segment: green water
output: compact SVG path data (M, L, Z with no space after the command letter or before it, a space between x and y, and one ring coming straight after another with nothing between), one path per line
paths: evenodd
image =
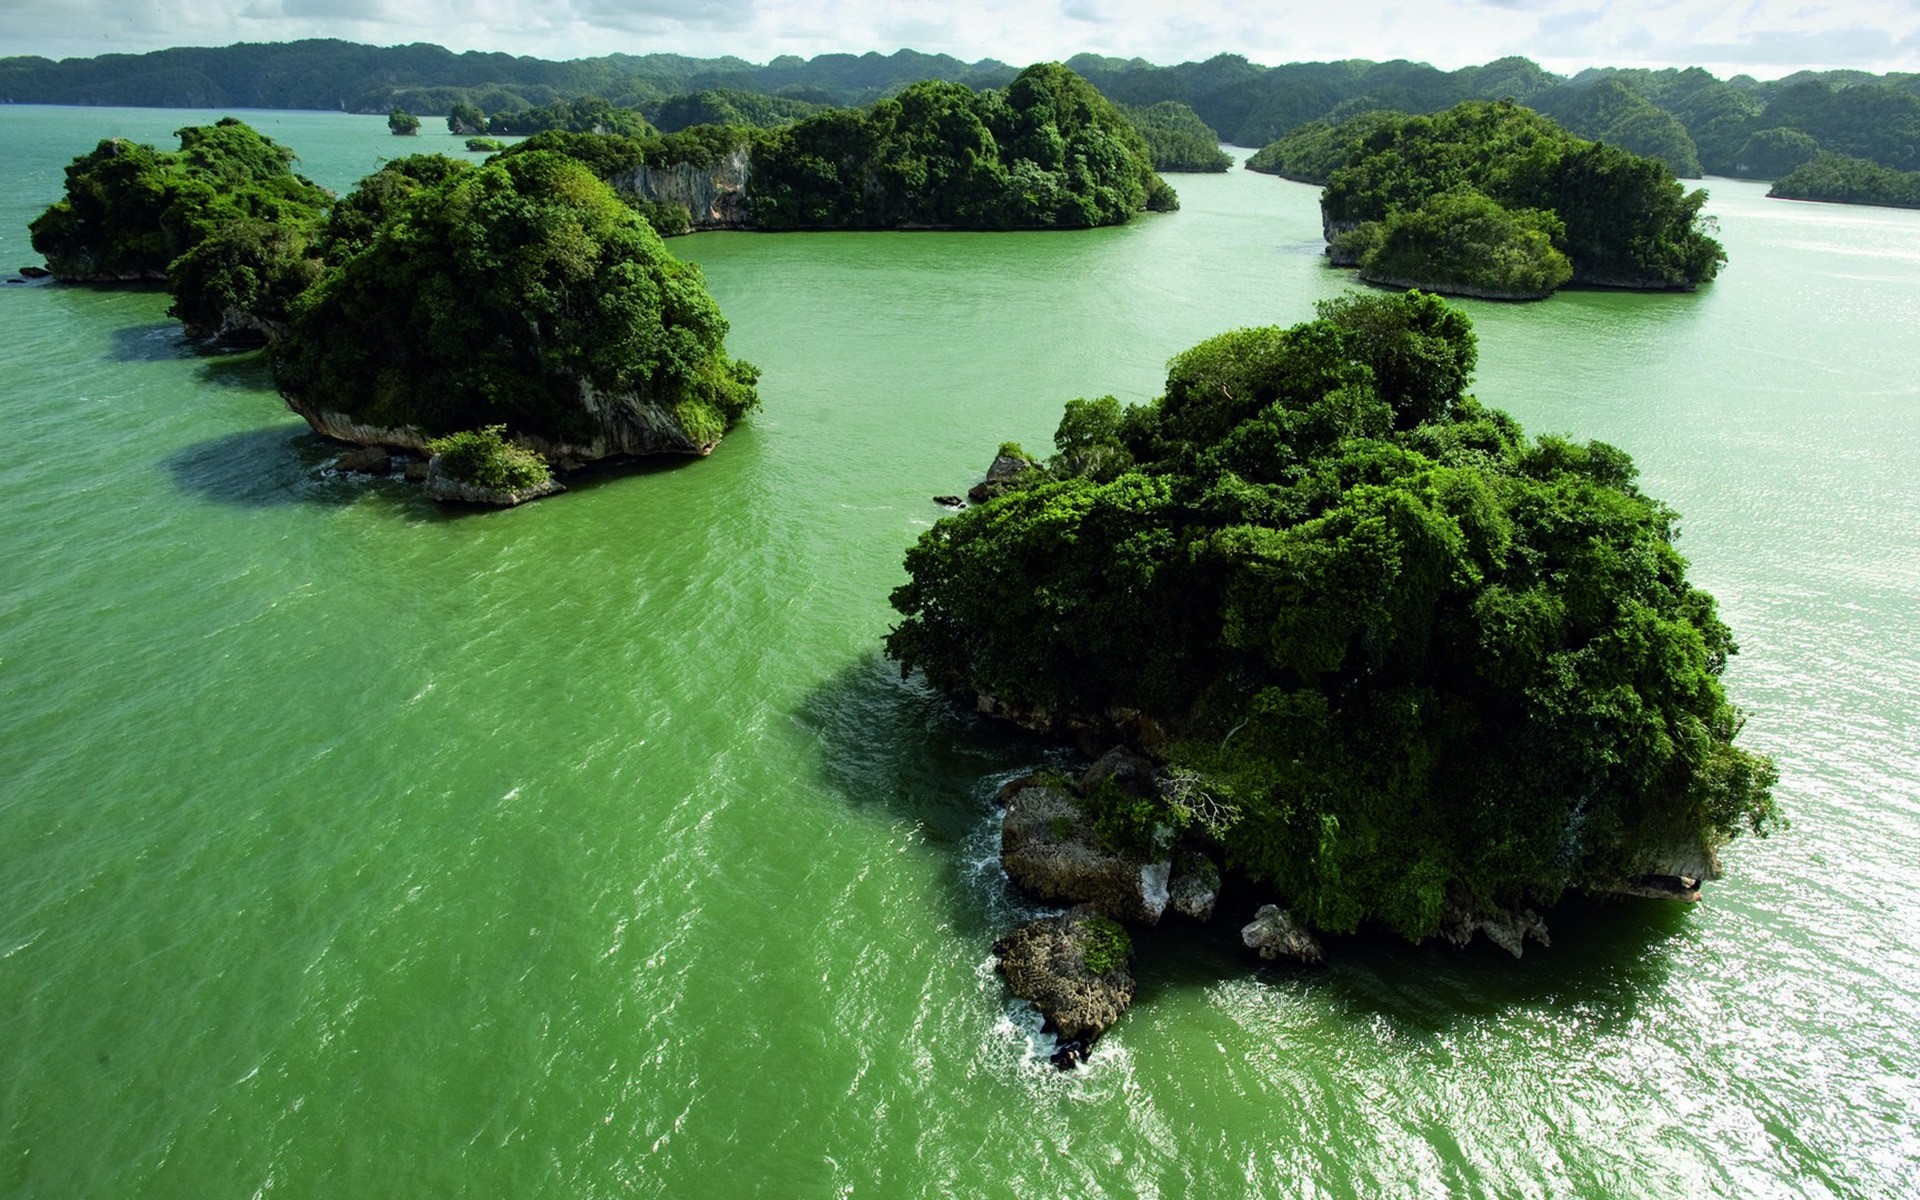
M739 353L763 366L765 407L705 462L593 475L565 496L508 512L451 516L401 485L318 478L332 451L283 410L254 358L196 355L153 292L10 286L0 302L0 1194L9 1197L1563 1196L1886 1197L1920 1194L1920 620L1920 213L1777 203L1749 183L1711 184L1732 268L1696 296L1573 294L1523 308L1469 303L1482 339L1479 394L1542 431L1615 441L1686 518L1683 546L1741 640L1729 687L1752 715L1744 742L1778 756L1791 831L1729 852L1729 875L1690 911L1639 902L1555 913L1555 946L1525 958L1348 938L1320 974L1257 967L1229 944L1169 928L1141 938L1139 1002L1079 1074L1056 1075L990 969L989 943L1029 911L998 876L989 793L1048 749L953 711L877 659L903 549L1008 437L1044 447L1067 397L1153 395L1169 355L1228 326L1301 320L1350 278L1322 268L1315 191L1243 172L1179 179L1184 211L1116 230L1054 235L700 235L672 245L704 265ZM24 224L59 192L61 166L110 132L154 140L206 113L0 108L0 265L30 262ZM398 144L378 117L251 113L322 183L342 188L391 153L456 145L443 135Z

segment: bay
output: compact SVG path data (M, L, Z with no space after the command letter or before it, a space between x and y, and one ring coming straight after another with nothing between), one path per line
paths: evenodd
M1890 1196L1920 1193L1920 801L1920 498L1912 484L1920 424L1920 214L1766 201L1763 184L1709 181L1731 267L1695 295L1564 294L1535 306L1468 303L1482 342L1478 395L1543 431L1617 443L1684 518L1683 549L1742 643L1728 686L1751 717L1742 742L1778 756L1788 831L1735 845L1701 906L1576 906L1554 916L1555 946L1524 958L1346 938L1324 973L1282 972L1172 927L1140 939L1141 999L1081 1073L1056 1075L990 968L988 945L1030 910L998 878L990 791L1054 750L961 714L878 659L903 550L1008 438L1043 448L1068 397L1152 397L1171 354L1227 327L1300 321L1352 279L1322 266L1315 190L1242 172L1178 179L1182 212L1075 234L700 234L669 245L702 264L741 354L762 366L764 407L705 461L592 473L567 495L504 513L450 514L401 485L320 477L334 451L283 409L256 355L203 355L181 339L159 291L1 288L0 626L0 1196L100 1196ZM31 263L25 224L59 194L62 166L109 134L156 142L217 112L0 107L0 264ZM372 116L243 112L337 190L400 152L462 150L441 131L402 142Z

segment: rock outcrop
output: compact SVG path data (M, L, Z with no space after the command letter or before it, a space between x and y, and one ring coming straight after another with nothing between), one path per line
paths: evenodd
M990 466L984 479L968 490L967 499L975 503L983 503L1008 492L1017 486L1018 482L1034 466L1030 460L1013 454L1002 453L997 455Z
M1465 946L1477 933L1517 958L1522 957L1525 941L1532 940L1543 946L1550 946L1550 940L1545 922L1531 908L1514 912L1501 909L1488 910L1477 908L1457 898L1448 901L1442 913L1438 935L1458 946Z
M681 204L689 211L692 230L745 229L751 226L749 191L751 180L751 154L743 145L728 152L710 165L680 163L657 167L641 166L615 174L608 182L618 191L639 196L642 200Z
M1241 939L1244 945L1258 953L1262 959L1269 960L1286 957L1311 965L1324 963L1324 952L1319 942L1286 911L1268 903L1257 910L1252 921L1241 929Z
M428 460L425 484L427 493L437 500L506 507L510 507L544 496L564 491L564 486L550 478L528 488L503 490L453 478L444 472L439 455Z
M1010 797L1002 829L1002 863L1010 878L1021 887L1045 900L1086 904L1111 919L1155 925L1169 904L1170 859L1123 853L1104 848L1079 799L1063 787L1029 786Z
M1135 985L1127 963L1130 945L1125 931L1087 905L1078 906L1063 914L1026 923L994 944L997 966L1013 995L1033 1003L1061 1043L1052 1061L1065 1070L1084 1060L1093 1043L1117 1021L1131 1003Z
M571 470L608 457L683 454L705 456L718 442L696 439L670 409L630 394L603 394L584 381L579 384L581 405L596 431L584 439L551 439L515 430L513 441L544 456L556 469ZM319 409L283 391L282 396L289 409L307 420L316 433L341 441L367 446L379 445L426 455L428 435L415 426L388 427L363 423L344 413Z

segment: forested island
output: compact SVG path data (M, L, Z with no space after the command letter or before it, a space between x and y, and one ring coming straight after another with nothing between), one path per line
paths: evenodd
M1768 192L1768 196L1788 199L1912 208L1920 208L1920 171L1895 171L1861 159L1821 152L1777 180Z
M1431 116L1372 113L1332 126L1316 125L1261 151L1261 168L1300 179L1327 170L1321 205L1330 261L1357 268L1367 282L1497 299L1538 299L1569 283L1641 289L1689 289L1714 277L1726 256L1700 214L1707 193L1685 190L1664 163L1574 136L1553 121L1514 103L1473 101Z
M1311 959L1315 935L1379 925L1409 938L1488 936L1513 950L1545 930L1535 910L1574 890L1692 897L1727 840L1773 823L1772 763L1733 744L1742 721L1719 681L1735 642L1675 548L1678 514L1638 489L1629 456L1605 443L1526 437L1516 421L1467 393L1477 347L1466 315L1430 295L1342 297L1303 325L1227 332L1174 358L1159 399L1124 409L1112 397L1068 402L1047 460L1004 446L983 502L940 521L909 550L887 654L975 708L1096 747L1122 741L1132 747L1079 780L1041 775L1009 785L1004 852L1014 878L1053 900L1092 907L1041 932L1117 966L1110 933L1089 918L1152 923L1166 911L1211 912L1223 868L1277 904L1246 931L1248 944ZM1110 969L1076 975L1096 993L1127 991Z
M957 83L921 82L865 109L831 109L773 128L706 125L637 137L606 133L545 131L507 150L508 154L555 150L578 158L634 202L665 234L712 227L780 231L836 229L1070 229L1123 224L1140 212L1177 209L1177 195L1154 170L1148 145L1126 116L1074 73L1057 64L1035 64L1001 89L976 90Z
M192 336L267 346L276 384L290 407L326 436L371 447L434 455L425 468L430 488L446 498L509 504L556 489L549 470L617 455L709 452L728 427L757 405L756 369L724 352L725 323L694 266L676 260L641 215L575 158L531 151L479 166L432 154L397 159L338 200L292 172L290 151L230 117L213 126L182 128L177 153L110 139L68 167L66 195L32 224L32 239L58 278L79 282L164 279L173 297L172 311Z

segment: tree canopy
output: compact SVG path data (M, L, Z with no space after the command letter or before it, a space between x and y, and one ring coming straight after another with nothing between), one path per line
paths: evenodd
M557 153L537 152L506 157L482 167L434 165L432 182L387 179L383 219L299 300L290 331L273 349L277 384L305 406L346 414L365 424L418 428L431 436L494 424L562 441L592 434L583 390L630 398L671 411L695 439L710 443L756 403L754 368L724 355L726 324L705 288L697 266L675 260L645 221L581 164Z
M1628 455L1604 443L1526 438L1513 419L1466 394L1477 348L1465 314L1426 294L1343 297L1304 325L1227 332L1174 358L1161 398L1124 410L1112 398L1068 404L1052 456L1003 496L939 521L908 552L888 654L944 689L1059 718L1141 713L1170 735L1161 752L1208 794L1205 822L1231 865L1269 882L1303 921L1334 932L1374 920L1413 938L1434 932L1449 901L1491 906L1550 902L1568 888L1604 887L1770 824L1772 764L1731 744L1742 722L1719 680L1734 643L1710 596L1687 583L1674 511L1638 490ZM1175 829L1194 827L1197 808L1167 798L1153 818Z
M1549 119L1514 104L1475 101L1432 116L1404 116L1384 120L1350 144L1346 163L1332 172L1321 200L1330 235L1395 220L1405 229L1411 217L1440 196L1467 189L1514 213L1514 219L1550 235L1554 250L1569 262L1573 282L1645 288L1688 288L1714 277L1726 256L1699 214L1707 193L1685 190L1665 165L1614 147L1577 138ZM1471 273L1473 289L1496 289L1534 273L1520 264L1550 261L1527 252L1491 260ZM1438 242L1426 241L1436 252L1432 271L1412 272L1416 256L1403 252L1392 275L1442 289L1459 282L1456 271L1440 266ZM1383 242L1377 229L1345 244L1372 253ZM1385 275L1376 264L1349 256L1349 263ZM1427 232L1440 233L1432 221L1414 223ZM1524 217L1529 209L1551 219ZM1423 243L1407 241L1403 251Z
M983 229L1083 227L1124 223L1142 209L1168 209L1177 205L1171 189L1155 174L1146 142L1125 116L1081 78L1058 64L1039 64L1022 71L1004 91L977 91L956 83L920 82L866 110L826 111L758 138L753 159L752 213L756 226L769 229L933 227Z
M1898 172L1858 158L1823 153L1817 155L1778 179L1768 193L1772 197L1791 199L1910 208L1920 208L1920 171Z
M1220 149L1218 135L1185 103L1170 100L1143 107L1123 107L1124 112L1146 141L1154 169L1163 172L1224 172L1232 166L1232 156Z
M30 224L31 242L57 276L72 280L165 279L170 264L219 229L239 222L291 231L317 222L331 196L293 171L294 153L235 119L225 118L213 125L185 127L175 132L181 148L173 153L119 139L107 139L66 167L66 193Z

